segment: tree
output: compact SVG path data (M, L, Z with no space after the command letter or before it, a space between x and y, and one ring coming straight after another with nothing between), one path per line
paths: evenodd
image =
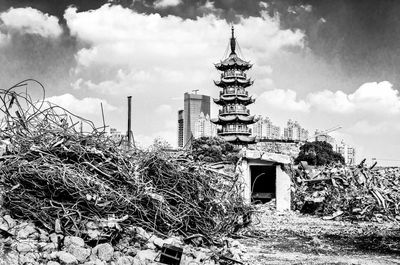
M311 165L316 165L318 166L325 165L337 162L344 164L345 160L341 154L334 151L332 145L326 142L320 141L315 141L313 142L307 142L302 146L300 148L300 152L298 156L295 160L295 164L297 164L301 161L307 161Z
M152 151L161 150L171 149L172 147L167 141L159 137L158 137L154 139L152 145L149 146L149 150L154 150Z
M193 140L192 145L192 154L195 160L202 161L210 162L214 162L227 161L235 163L238 159L238 154L239 150L235 146L230 143L225 141L221 138L217 137L201 137Z

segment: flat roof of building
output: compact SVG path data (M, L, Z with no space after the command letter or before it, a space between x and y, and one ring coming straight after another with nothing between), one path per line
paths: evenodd
M290 157L286 155L274 153L260 151L254 150L245 150L243 153L243 158L248 159L257 159L272 162L283 164L289 164L292 162Z

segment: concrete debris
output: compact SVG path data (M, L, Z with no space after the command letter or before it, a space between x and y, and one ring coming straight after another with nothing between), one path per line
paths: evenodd
M116 264L117 265L129 265L134 264L135 260L133 257L129 256L124 256L119 258L118 257Z
M2 217L1 221L7 225L8 229L12 229L16 224L15 220L13 218L12 219L10 215L6 215Z
M50 261L46 264L49 265L60 265L60 263L55 261Z
M46 237L42 237L38 236L33 238L19 239L17 234L32 235L32 231L46 235L47 233L34 225L30 223L22 222L13 219L16 229L16 235L11 235L7 238L0 239L0 243L4 246L7 241L10 246L10 250L5 253L4 258L7 263L0 263L0 265L27 264L40 265L38 264L63 265L129 265L136 264L140 265L157 264L163 264L157 261L162 253L163 246L170 244L183 249L180 265L185 265L204 264L208 265L225 264L227 260L240 262L241 259L246 259L245 255L246 251L245 247L236 240L225 237L220 239L225 243L221 247L205 245L199 246L184 243L185 238L173 236L164 239L137 227L131 227L130 231L139 231L131 237L125 237L120 240L114 246L108 243L101 243L91 247L85 242L83 238L76 236L51 234Z
M157 254L154 250L148 249L140 251L139 251L135 257L139 260L143 262L154 261L157 255Z
M86 248L75 245L70 245L67 249L69 253L73 255L79 262L83 262L87 260L87 259L90 255L91 254L91 250Z
M29 252L33 251L37 249L37 241L29 240L19 240L19 241L16 245L16 250L20 253Z
M108 261L112 258L114 251L113 247L109 244L107 243L103 243L105 244L100 244L95 247L92 251L92 255L93 255L97 256L100 260L104 261Z
M61 251L57 253L57 256L61 264L69 265L73 265L78 264L78 259L77 261L76 257L69 253L64 251Z
M293 171L293 179L294 189L293 204L295 208L303 213L319 215L327 220L334 219L367 220L379 221L386 220L393 221L400 220L400 188L400 168L380 168L373 166L368 168L363 162L356 166L333 165L319 168L299 169Z
M38 236L37 230L31 225L27 224L22 229L18 231L17 236L18 239L26 239L31 236L36 237L34 236Z
M66 236L64 239L64 246L68 248L68 247L73 246L79 247L83 247L84 245L85 244L83 239L79 237L73 236Z

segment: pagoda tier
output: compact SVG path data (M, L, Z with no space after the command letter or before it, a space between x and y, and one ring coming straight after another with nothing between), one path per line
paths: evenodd
M254 103L254 99L248 95L246 88L251 86L254 81L247 77L245 71L249 70L252 66L249 62L245 61L237 56L235 50L236 44L236 40L234 36L234 31L232 26L232 36L230 40L231 53L228 58L215 65L218 70L222 71L220 81L214 81L215 85L222 88L219 99L214 99L214 102L222 107L219 111L218 118L212 120L213 123L220 126L217 134L229 142L240 145L244 145L255 141L255 137L251 137L252 131L246 126L255 123L255 117L250 115L250 110L245 107L250 104Z
M218 118L216 119L212 119L212 122L215 124L219 125L223 125L235 123L247 124L251 124L255 123L255 117L253 116L232 115L230 113L226 113L226 115L224 115L220 110L220 114Z
M240 79L236 78L228 79L224 78L219 81L214 81L214 84L222 88L237 86L245 88L251 86L254 82L253 80L247 79Z
M219 99L214 99L214 101L217 105L226 106L224 105L235 104L241 104L246 106L255 102L255 101L256 100L251 97L245 96L241 96L235 95L229 96L221 95Z
M236 53L231 53L228 58L227 58L219 63L215 64L215 66L218 70L223 71L228 70L233 68L236 69L245 70L249 70L252 66L253 65L248 62L243 60L236 55Z

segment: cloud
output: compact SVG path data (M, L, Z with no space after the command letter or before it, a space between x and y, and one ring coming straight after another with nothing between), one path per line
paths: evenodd
M338 91L334 92L327 90L323 90L325 91L321 91L313 93L308 96L308 100L313 107L321 110L329 112L346 113L353 111L355 106L349 99L348 95L342 91Z
M100 105L102 102L104 111L108 112L116 110L117 108L111 105L105 100L97 98L93 98L87 97L82 99L78 99L74 96L68 93L59 96L55 96L46 98L46 102L47 101L60 106L70 111L75 114L80 115L91 115L101 113L101 109Z
M400 100L399 91L393 88L393 86L389 81L384 81L379 83L375 82L369 83L364 84L352 94L349 95L349 100L357 105L359 109L366 110L370 110L372 107L374 110L385 111L394 114L400 113Z
M185 80L187 77L179 71L170 70L156 67L153 69L149 69L148 71L133 69L129 71L124 71L123 69L119 69L116 74L107 80L99 82L95 82L91 80L83 80L81 77L70 85L75 89L86 89L100 93L110 95L117 95L129 93L131 94L156 92L156 88L160 85L160 80L163 80L162 84L165 86L170 86L179 84L184 85ZM192 77L197 76L196 72L192 73Z
M0 31L0 47L8 42L10 37L8 34L5 34Z
M164 8L174 6L176 6L182 3L182 1L180 0L158 0L154 3L154 7L157 8Z
M38 10L30 7L26 7L24 8L11 8L7 11L0 13L0 18L3 23L7 29L12 30L16 30L22 33L29 34L37 34L43 37L56 38L62 34L62 29L60 25L57 17L45 14Z
M139 70L133 70L129 72L123 71L121 68L112 79L107 80L96 83L91 80L84 80L81 78L77 79L76 82L71 84L74 89L87 89L98 93L110 95L115 95L125 93L143 91L143 83L151 82L151 77L150 73L145 71ZM136 90L131 90L133 86Z
M332 92L327 90L319 92L311 93L308 97L310 104L317 109L334 113L342 113L346 114L358 112L381 114L400 114L400 100L399 91L393 88L393 85L387 81L382 82L372 82L361 85L354 93L348 94L341 91Z
M263 9L267 9L268 8L268 4L266 2L260 1L259 6Z
M181 67L202 63L208 58L216 59L221 57L226 42L229 35L229 24L224 20L213 15L209 15L195 19L184 19L174 16L162 17L158 14L140 14L129 9L118 6L104 5L100 9L84 12L77 12L77 9L72 7L67 9L64 16L72 35L91 45L77 54L78 63L82 66L88 67L95 64L116 65L132 65L143 66L150 65L169 66L173 65ZM262 17L256 17L242 18L236 29L244 49L270 54L285 46L303 46L303 33L299 31L280 30L279 21L273 19L265 13ZM207 66L213 61L207 61Z
M362 134L365 135L388 135L393 132L400 132L400 127L397 122L400 117L400 100L399 91L393 88L392 84L386 81L381 82L372 82L363 84L352 92L348 93L341 91L335 91L325 90L316 92L312 92L301 97L296 91L289 89L285 90L276 88L262 92L252 107L261 114L273 115L275 122L283 124L284 120L290 118L298 118L304 123L312 124L318 128L321 126L331 127L335 124L340 124L350 133L354 135Z
M305 5L300 5L300 7L304 9L304 10L308 12L312 12L312 10L313 10L311 5L307 4Z
M297 93L294 91L289 89L285 90L281 89L272 89L274 90L269 90L262 93L257 99L257 103L261 105L265 104L266 106L277 109L281 109L286 111L307 112L309 111L310 106L306 101L297 99Z

